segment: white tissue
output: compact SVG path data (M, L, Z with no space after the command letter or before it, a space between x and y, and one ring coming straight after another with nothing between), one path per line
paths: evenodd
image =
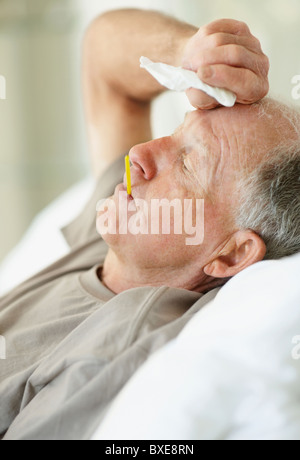
M184 91L190 88L200 89L210 96L217 100L222 105L228 107L234 106L236 99L235 94L225 89L210 86L202 82L195 72L178 67L174 67L163 63L155 63L143 56L140 59L140 67L146 70L162 85L171 90L178 91Z

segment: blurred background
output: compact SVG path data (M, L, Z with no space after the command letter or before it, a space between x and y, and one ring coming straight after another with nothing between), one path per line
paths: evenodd
M0 100L0 217L1 221L0 262L22 236L37 213L70 186L89 175L88 149L84 123L80 81L81 59L81 45L84 32L91 19L105 10L123 7L135 7L161 10L199 26L218 18L228 17L246 21L254 35L260 39L265 53L269 56L271 64L270 79L272 95L288 103L300 104L292 99L292 77L300 74L300 4L299 0L212 0L150 0L124 1L104 0L0 0L0 75L6 79L6 100ZM184 95L163 95L155 105L154 119L154 136L167 135L181 123L183 110L186 103Z

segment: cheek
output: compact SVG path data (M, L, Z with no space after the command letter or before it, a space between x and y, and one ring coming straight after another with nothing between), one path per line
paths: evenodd
M202 201L190 198L184 186L173 183L171 174L159 177L157 181L149 182L146 192L145 201L137 199L134 202L137 207L135 211L128 211L128 204L114 197L113 205L97 216L97 231L112 248L137 261L147 261L158 264L173 263L177 266L193 258L200 251L203 237L204 217L201 206L197 210L197 200L201 205ZM191 204L186 208L185 200ZM142 208L144 212L139 212Z
M150 235L138 235L133 238L132 236L128 235L125 242L123 239L123 248L125 251L127 259L130 260L134 264L146 266L150 267L163 268L167 266L177 267L184 266L194 258L197 252L199 256L200 247L197 248L186 245L185 236L183 235Z
M145 194L144 196L150 206L151 199L167 199L171 201L174 199L184 199L187 193L188 185L185 177L181 171L179 170L178 165L174 164L174 167L161 172L157 177L147 183L145 189Z

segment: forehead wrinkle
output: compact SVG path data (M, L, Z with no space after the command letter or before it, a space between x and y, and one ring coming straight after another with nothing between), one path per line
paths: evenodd
M201 158L199 158L199 152L197 152L197 157L195 161L192 161L190 157L188 159L191 171L192 172L196 182L198 183L205 198L209 199L211 202L211 198L207 184L204 184L202 179L201 178L200 174L201 162ZM202 151L205 151L205 155L207 158L208 152L204 145L202 145L201 148Z
M253 169L257 163L260 159L261 155L261 151L260 144L261 138L258 131L256 126L252 124L245 127L245 126L240 127L239 135L235 135L233 138L234 144L234 149L233 151L236 157L234 161L235 169L235 175L238 176L242 174L249 174Z
M202 167L202 171L207 162L208 154L208 150L206 145L198 135L192 134L189 132L183 132L183 144L182 151L188 165L188 168L194 180L200 187L205 197L209 198L209 192L207 184L202 178L201 171Z
M217 198L214 190L212 190L212 183L218 186L223 184L224 178L224 174L221 173L224 169L224 162L226 157L225 152L227 146L228 149L228 139L226 135L222 136L215 131L217 131L214 127L211 119L209 125L210 135L210 144L206 144L206 149L209 159L208 163L209 169L207 172L208 174L208 184L210 188L210 192L212 202L215 203ZM220 124L218 124L218 131L220 131ZM214 142L211 142L212 138ZM214 146L212 149L212 145Z
M214 204L215 199L212 187L213 182L220 164L220 155L221 149L220 140L213 128L211 117L207 117L200 119L192 115L191 117L186 119L191 121L189 128L183 131L184 141L184 145L189 149L190 149L197 154L190 155L194 176L204 192L206 197Z
M242 172L247 171L251 166L253 158L253 147L257 145L257 132L242 123L240 119L236 121L235 117L230 123L228 128L222 130L219 137L220 141L221 162L219 163L219 167L217 173L221 179L217 182L223 183L229 180L233 182L236 181Z

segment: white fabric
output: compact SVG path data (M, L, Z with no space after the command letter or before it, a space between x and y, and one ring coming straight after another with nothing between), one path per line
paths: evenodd
M198 439L250 440L283 439L300 439L300 307L300 287L299 283L300 255L278 261L262 262L244 271L230 281L219 293L214 301L201 310L176 339L154 355L134 376L117 398L95 435L95 439L193 440Z
M68 253L70 249L60 230L64 226L73 220L82 210L92 192L94 186L94 182L92 178L87 179L75 185L51 204L37 216L23 238L13 251L7 256L0 266L0 296L5 295L8 291L54 262Z
M143 56L140 59L140 67L146 70L162 85L171 90L181 92L191 88L202 90L207 94L212 97L223 106L230 107L234 106L237 97L231 92L225 89L210 86L202 82L195 72L179 67L172 66L162 63L155 63Z

